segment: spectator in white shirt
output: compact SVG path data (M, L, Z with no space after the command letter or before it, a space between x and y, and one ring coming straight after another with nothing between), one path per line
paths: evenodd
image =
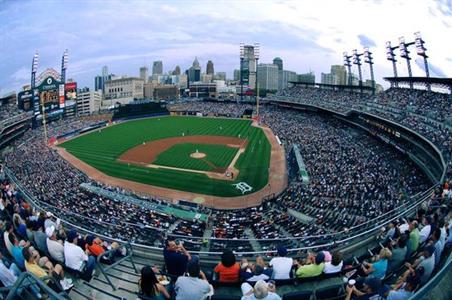
M335 251L332 253L332 257L331 261L324 262L326 263L325 264L323 272L326 274L328 274L337 273L341 271L343 266L342 253L339 251Z
M72 229L67 234L67 239L64 243L64 249L65 265L69 268L81 272L82 278L88 281L91 279L95 266L95 257L87 255L89 253L88 249L86 254L82 248L77 245L78 239L78 233Z
M46 228L46 232L47 238L46 242L47 244L47 248L50 255L53 259L61 263L64 263L64 247L62 241L57 240L56 234L54 225Z
M272 279L278 279L276 280L286 279L290 279L290 275L291 269L293 265L293 259L288 257L284 257L287 255L287 249L284 247L280 246L277 250L278 256L274 258L269 262L269 266L271 266L273 270L272 277Z
M0 281L2 282L3 286L8 287L13 286L21 272L17 266L13 263L12 262L9 268L8 268L4 265L3 260L3 256L1 252L0 253Z
M423 222L422 222L424 226L421 230L419 236L420 234L420 242L421 244L425 242L427 240L431 233L431 217L427 216L423 218Z
M11 234L13 234L13 227L12 223L8 222L7 222L5 226L4 236L3 237L5 245L7 249L11 256L12 256L12 248L13 246L10 241L9 236Z

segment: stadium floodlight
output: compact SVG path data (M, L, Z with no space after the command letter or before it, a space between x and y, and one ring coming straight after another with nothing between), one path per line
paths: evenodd
M428 57L426 53L426 49L424 45L425 42L422 39L420 32L419 31L414 33L415 37L415 42L414 42L416 49L416 51L418 55L423 57L424 61L424 67L426 75L426 77L429 77L429 70L428 63L427 59ZM427 84L427 88L430 92L431 88L430 84Z
M62 69L66 69L67 68L68 60L68 52L67 48L64 52L62 60Z
M32 73L36 73L37 71L38 66L39 62L39 55L37 51L36 52L34 55L32 63Z
M361 93L362 91L362 76L361 65L361 61L360 56L364 55L361 53L360 55L357 50L358 49L354 49L352 52L353 64L356 64L358 68L359 81L359 85L361 88Z
M351 55L350 57L346 51L344 53L343 51L344 66L348 67L347 68L348 74L348 85L352 86L352 81L351 64L351 59L350 61Z
M373 94L375 94L375 84L373 68L373 63L372 52L370 52L369 47L364 47L364 62L369 64L370 71L371 75L372 91Z
M412 45L415 43L407 43L406 44L405 39L402 35L400 38L399 36L399 43L400 57L404 58L406 59L408 72L409 77L412 77L411 65L410 62L411 58L409 56L408 46ZM410 87L411 89L413 88L413 84L411 81L410 83Z

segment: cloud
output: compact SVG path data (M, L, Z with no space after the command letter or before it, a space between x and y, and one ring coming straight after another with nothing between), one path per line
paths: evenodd
M11 78L15 81L23 81L30 80L31 76L31 69L24 66L14 72L11 76Z
M359 34L358 37L360 41L361 46L366 47L376 47L376 43L370 38L363 34Z

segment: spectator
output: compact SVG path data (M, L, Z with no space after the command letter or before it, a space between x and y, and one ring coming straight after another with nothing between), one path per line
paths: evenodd
M188 261L191 260L191 256L189 252L185 249L182 243L180 242L176 244L175 240L169 239L166 242L166 247L163 252L165 263L167 273L171 275L176 277L181 276L186 272L187 266Z
M325 266L323 272L323 273L328 274L336 273L341 272L343 266L342 253L338 250L337 250L332 253L332 257L331 261L329 261L325 262Z
M379 255L373 258L374 262L370 263L363 263L362 268L364 274L373 277L377 278L382 279L385 277L388 266L388 260L391 256L392 255L391 251L387 248L382 248L380 251Z
M409 225L409 231L410 231L409 235L409 239L407 251L407 256L410 257L412 253L416 252L419 246L420 240L420 233L418 228L418 224L416 220L413 220Z
M3 259L3 255L0 251L0 280L2 283L4 287L8 287L13 286L21 272L18 268L14 263L11 263L9 268L7 268L4 264Z
M13 233L9 235L9 240L13 246L12 249L12 255L15 261L19 267L20 269L25 270L25 260L23 254L23 249L28 246L30 245L30 243L23 240L19 242Z
M394 287L389 293L386 299L387 300L406 300L410 298L412 296L419 285L420 279L419 281L419 276L417 273L411 274L407 277L406 281L399 284Z
M205 299L210 292L211 288L204 273L200 269L198 261L190 261L187 265L188 276L179 276L175 284L176 300L201 300Z
M240 265L236 262L236 258L234 253L231 250L227 249L223 251L221 258L221 262L215 267L214 272L218 274L219 278L218 281L222 283L233 283L239 281Z
M292 258L288 257L286 257L287 253L287 249L283 246L279 246L277 250L277 252L278 256L271 259L269 263L269 265L272 269L272 279L281 280L286 279L290 279L291 275L291 271L293 264L294 263Z
M423 219L423 225L424 225L419 234L421 244L425 242L429 237L431 233L431 217L427 216L426 215Z
M351 286L347 284L346 291L346 295L345 300L351 300L353 295L353 299L358 300L381 300L384 298L379 295L379 293L383 285L380 278L369 277L364 280L362 291L358 290L355 285Z
M78 233L72 229L67 234L67 238L64 244L64 251L65 263L67 267L73 270L80 272L82 277L86 280L89 281L94 273L95 263L95 259L93 256L89 256L84 252L82 248L77 245L78 239Z
M13 229L14 231L13 224L9 222L8 221L5 225L5 229L3 238L4 240L5 245L7 249L11 256L12 256L12 248L13 246L10 241L9 236L11 234L13 234Z
M406 255L407 255L407 249L406 244L407 236L403 233L396 242L396 245L392 247L391 253L392 253L391 257L389 259L388 271L390 272L394 271L398 268L404 263Z
M296 264L298 267L295 274L297 278L303 278L319 276L323 272L325 264L324 261L325 257L324 253L321 251L314 256L314 254L310 253L307 260L307 264L303 265L301 265L297 262Z
M407 269L403 275L398 279L397 283L404 282L409 274L413 274L418 271L421 276L419 277L421 286L426 283L430 277L434 269L435 262L435 258L434 254L435 250L435 247L431 245L427 245L423 250L422 255L412 264L406 261L405 265Z
M170 295L164 286L158 282L156 275L152 267L148 266L144 266L141 270L141 277L138 282L139 286L139 296L143 296L146 297L146 300L159 300L170 299Z
M243 283L242 285L242 289L243 295L241 299L242 300L281 300L281 297L274 292L275 291L270 291L268 285L265 281L261 280L260 280L255 283L254 288L254 290L249 283Z
M37 222L34 228L34 241L38 250L39 250L43 253L48 253L47 244L47 235L41 230L43 230L42 227L37 225Z
M46 234L47 238L46 243L48 251L48 252L53 259L61 263L64 263L64 249L63 242L59 240L57 240L55 229L53 225L46 228Z
M267 275L269 277L273 276L272 275L272 269L268 267L264 260L264 258L260 255L259 254L256 258L256 265L257 265L261 266L264 270L263 274Z

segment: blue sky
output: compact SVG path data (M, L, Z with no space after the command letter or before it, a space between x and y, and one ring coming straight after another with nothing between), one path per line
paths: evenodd
M39 73L49 66L59 70L62 52L69 48L69 66L67 76L78 82L79 86L93 87L94 76L100 73L103 65L107 65L112 73L119 75L137 76L139 67L145 65L150 66L153 60L163 60L164 72L171 70L178 64L182 70L188 69L196 55L204 70L208 59L214 61L215 71L226 71L231 78L233 69L239 66L239 43L261 43L261 62L270 62L276 55L283 59L285 69L303 73L312 70L320 82L320 72L329 72L330 64L342 64L342 52L369 46L374 53L376 78L382 84L382 77L391 76L392 67L385 57L384 43L390 39L394 45L403 34L408 42L414 39L413 32L420 31L426 42L433 76L452 76L452 52L450 48L450 38L452 34L452 0L403 1L399 0L353 1L238 1L110 1L106 0L90 1L53 1L49 0L29 1L0 0L0 95L13 90L19 91L22 85L29 83L32 56L36 50L40 53ZM422 61L418 58L412 63L414 75L423 76ZM404 61L398 61L400 76L406 75L406 65ZM364 78L371 77L366 66L363 71Z

